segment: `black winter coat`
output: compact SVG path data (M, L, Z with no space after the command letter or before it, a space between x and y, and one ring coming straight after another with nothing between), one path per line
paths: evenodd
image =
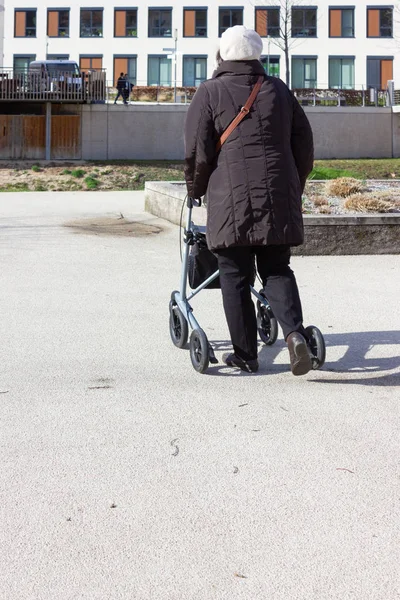
M303 224L301 199L307 177L313 166L313 140L311 128L305 113L287 87L280 79L267 76L251 111L226 141L219 153L215 149L218 139L245 104L258 77L266 74L259 60L246 61L224 61L214 74L212 79L201 84L189 107L185 128L185 175L189 197L200 198L207 192L207 240L211 250L235 246L271 245L278 244L299 245L303 243Z
M127 83L127 82L125 78L120 76L117 81L117 90L118 92L122 92L126 89Z

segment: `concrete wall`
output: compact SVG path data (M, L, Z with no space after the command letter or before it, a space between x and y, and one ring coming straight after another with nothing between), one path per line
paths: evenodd
M337 108L333 107L327 108L313 107L305 110L310 121L314 135L316 159L362 158L392 158L392 113L390 108Z
M90 159L156 159L179 160L183 158L184 151L183 134L187 106L162 104L158 105L135 104L130 106L116 105L92 105L83 107L82 132L82 158ZM381 108L331 108L309 107L306 111L314 131L316 158L322 159L335 158L387 158L400 156L400 114L392 114L391 109ZM392 121L395 125L392 130Z
M182 160L184 151L183 138L183 130L187 107L174 105L160 104L162 105L92 105L83 107L82 132L82 159L153 159Z
M392 125L393 147L393 157L398 158L400 157L400 106L398 106L393 108L392 119Z

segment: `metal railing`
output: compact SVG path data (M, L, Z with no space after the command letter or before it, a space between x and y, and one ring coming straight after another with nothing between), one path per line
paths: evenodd
M389 107L396 103L400 105L400 92L392 93L388 90L370 89L350 89L306 88L292 90L302 106L351 107ZM142 83L134 86L130 84L120 102L124 99L130 102L159 102L174 103L174 88L169 86L149 86ZM177 86L176 102L185 104L190 103L197 88L193 86ZM112 81L107 81L107 87L106 102L112 103L117 95L117 90Z
M88 103L100 103L106 101L107 92L105 71L93 71L76 74L70 71L54 71L50 73L40 72L23 72L10 69L0 69L0 101L26 101Z
M393 102L391 95L388 90L382 90L374 88L366 89L363 88L358 90L354 89L294 89L293 91L299 102L304 106L328 106L364 107L388 107L392 106Z
M157 102L174 103L175 99L175 91L173 86L157 85L148 86L144 81L135 85L129 83L123 91L123 96L118 99L122 102L125 99L131 102ZM176 102L180 104L186 104L190 102L198 88L189 86L178 86L176 89ZM118 91L113 81L107 81L107 87L106 102L111 103L117 98Z

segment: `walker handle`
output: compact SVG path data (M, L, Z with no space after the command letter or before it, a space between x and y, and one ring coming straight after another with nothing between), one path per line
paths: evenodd
M196 199L189 197L188 196L187 203L187 207L190 208L197 207L201 207L202 202L201 199L202 198Z

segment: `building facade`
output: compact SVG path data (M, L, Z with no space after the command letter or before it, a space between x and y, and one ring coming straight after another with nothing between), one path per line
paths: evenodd
M77 61L83 70L105 68L111 86L121 72L127 73L131 82L137 85L160 85L197 86L213 73L220 35L229 25L242 24L259 32L264 42L262 61L267 72L285 80L286 66L280 31L286 14L275 0L231 0L225 3L215 2L202 4L200 0L158 0L154 4L137 0L129 7L126 0L70 0L59 6L52 0L4 0L4 28L3 67L25 70L30 61L48 58L66 58ZM385 89L388 80L400 81L400 25L396 16L396 7L381 0L348 0L321 0L313 2L293 0L290 12L291 29L288 41L290 48L290 85L294 88L329 88L360 89L370 87Z

